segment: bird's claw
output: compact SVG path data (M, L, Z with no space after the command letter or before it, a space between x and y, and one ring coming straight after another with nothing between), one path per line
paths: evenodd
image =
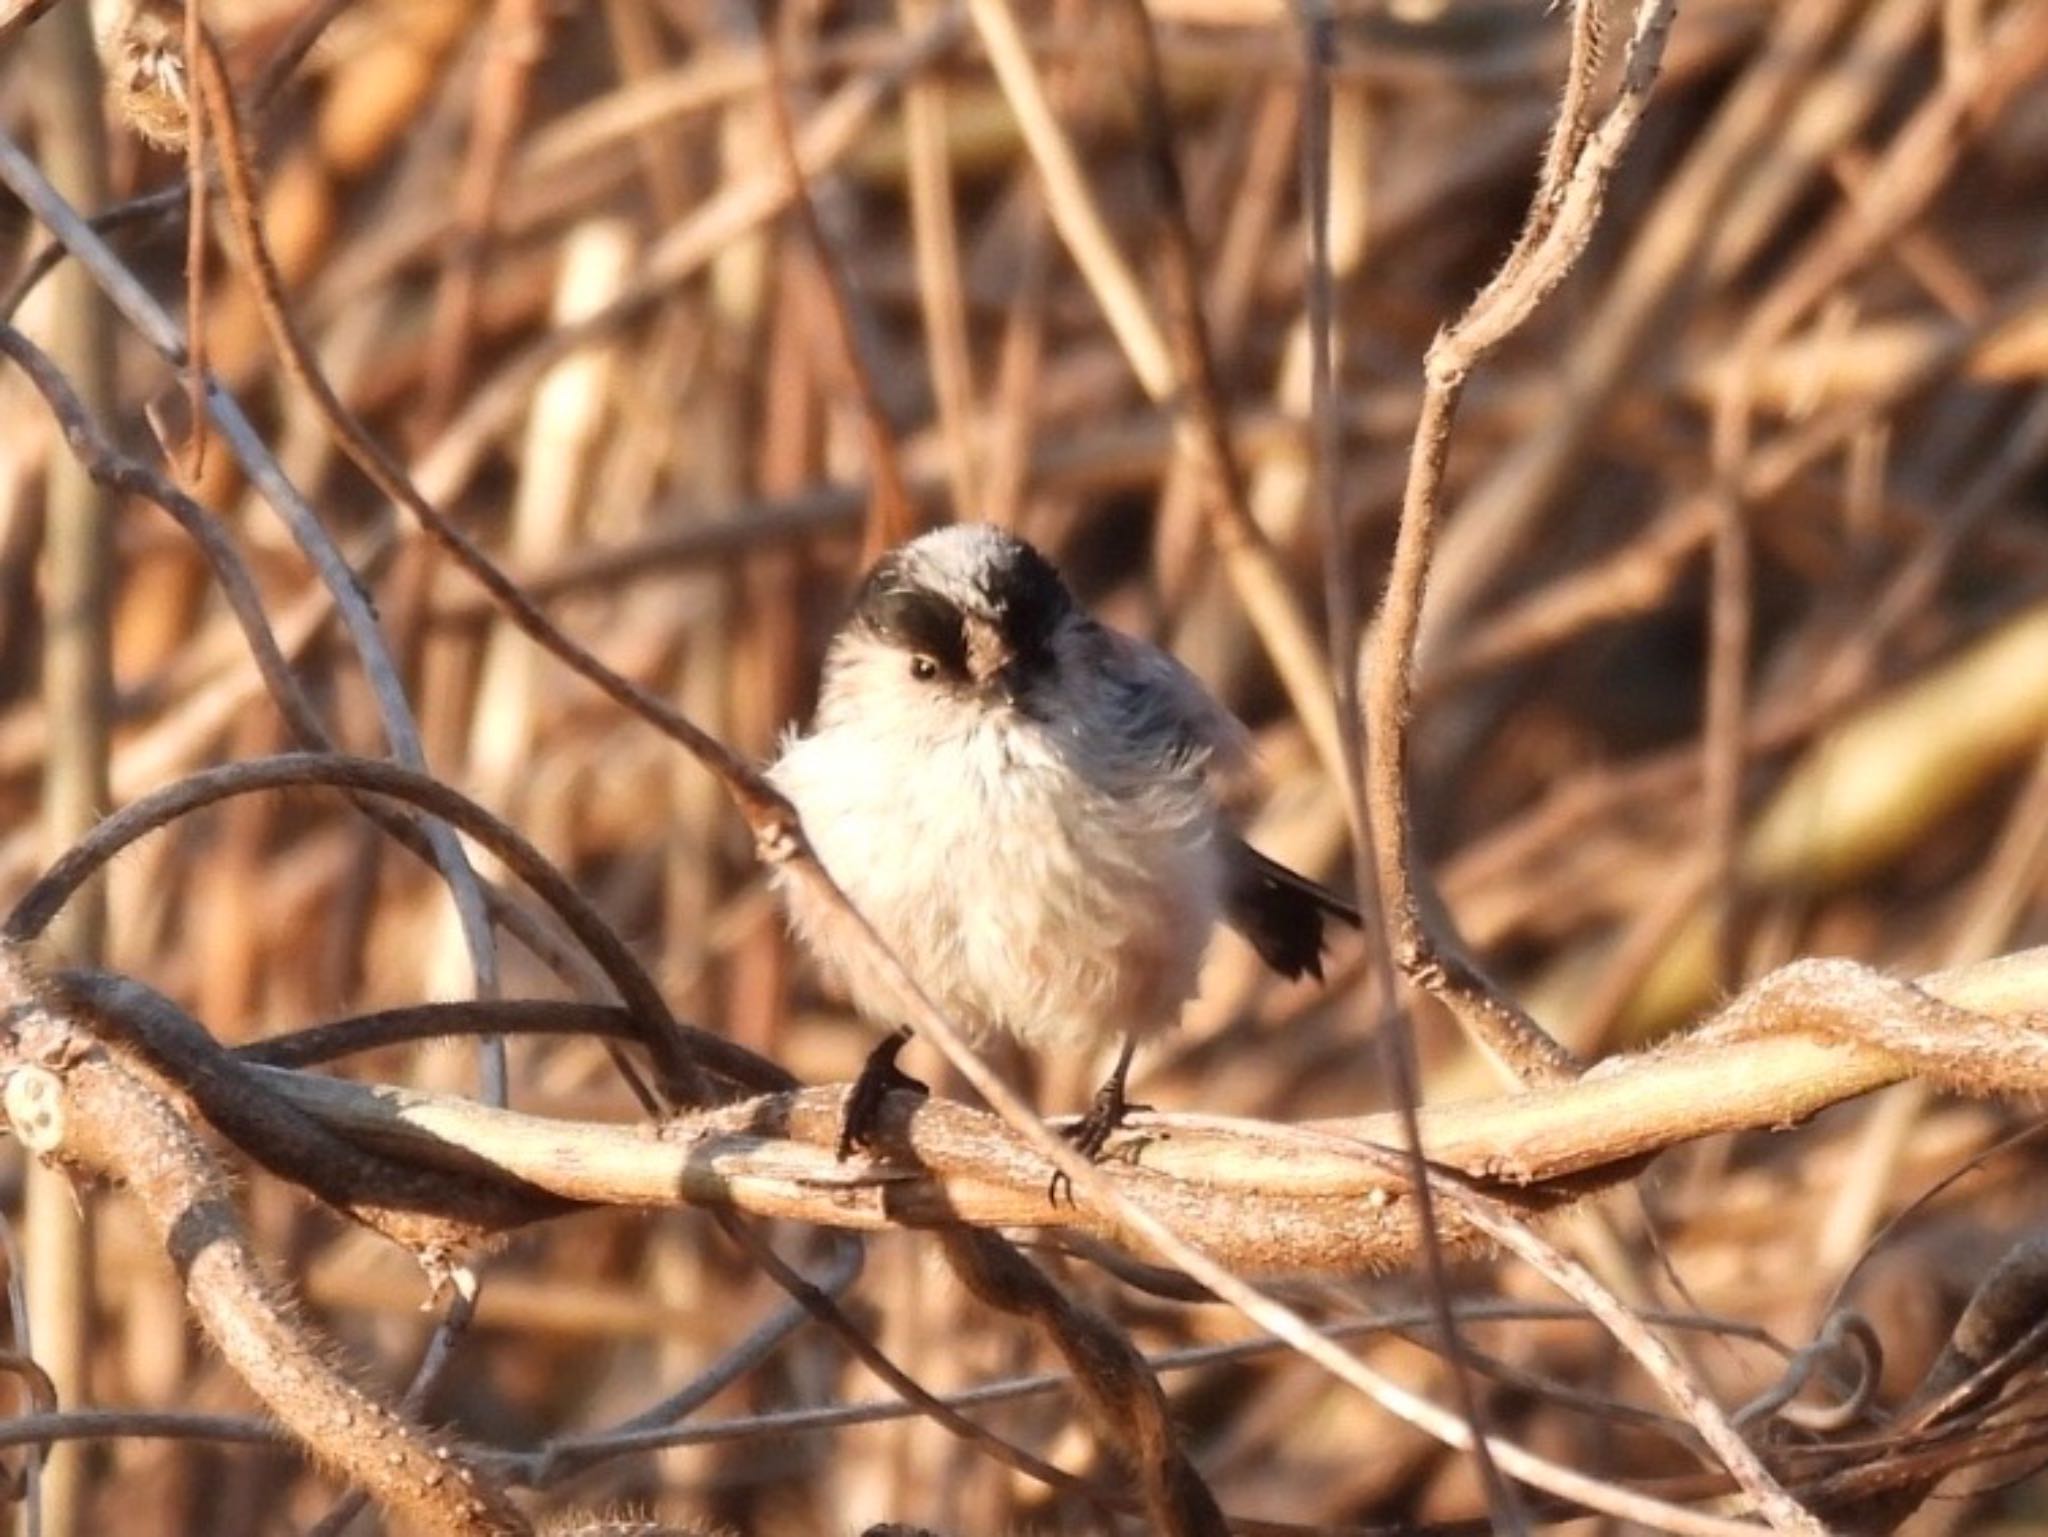
M1120 1081L1113 1079L1099 1089L1088 1111L1081 1120L1062 1130L1062 1134L1089 1163L1098 1162L1110 1138L1133 1112L1146 1113L1154 1109L1151 1105L1128 1101ZM1058 1206L1063 1189L1068 1204L1073 1204L1072 1180L1062 1171L1055 1170L1048 1187L1048 1203Z
M889 1094L900 1090L928 1098L929 1086L905 1073L895 1061L907 1038L899 1033L884 1040L869 1055L849 1093L841 1127L836 1157L843 1162L857 1149L873 1148L881 1110Z

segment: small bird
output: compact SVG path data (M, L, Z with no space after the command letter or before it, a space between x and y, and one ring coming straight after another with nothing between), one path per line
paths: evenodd
M768 776L796 807L817 857L931 998L972 1037L1005 1031L1032 1048L1094 1051L1121 1038L1116 1066L1071 1138L1094 1158L1129 1111L1126 1084L1136 1043L1179 1020L1218 922L1234 927L1281 976L1320 976L1326 917L1357 927L1358 911L1324 888L1256 852L1240 838L1222 802L1225 788L1250 770L1250 735L1184 666L1159 649L1100 624L1079 607L1051 563L1025 540L990 526L963 524L932 531L885 554L867 575L825 656L820 698L810 730L790 733ZM848 1102L838 1156L868 1144L885 1094L925 1088L895 1065L909 1031L890 1019L893 992L800 884L779 882L796 934L864 1015L898 1027L870 1056Z

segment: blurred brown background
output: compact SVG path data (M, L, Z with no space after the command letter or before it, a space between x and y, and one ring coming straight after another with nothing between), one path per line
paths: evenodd
M1589 1057L1642 1044L1791 957L1851 954L1905 975L2042 941L2048 837L2048 7L2037 0L1695 0L1681 9L1649 114L1577 273L1474 380L1460 417L1420 662L1412 805L1421 849L1464 936L1541 1019ZM1082 275L974 28L941 0L754 9L717 0L218 2L205 9L249 95L313 10L336 10L301 65L244 115L259 144L265 226L325 375L435 501L601 657L756 758L807 708L819 648L854 577L873 456L835 320L834 273L921 518L999 520L1043 545L1105 618L1169 644L1257 729L1269 778L1252 837L1276 857L1348 886L1342 806L1212 551L1203 478L1174 450L1174 400L1148 396L1131 319ZM737 819L706 774L524 641L350 469L282 371L221 237L204 303L208 356L361 571L402 666L432 768L537 841L650 964L674 1008L821 1082L850 1076L869 1044L792 956ZM1493 271L1520 224L1565 65L1566 18L1524 0L1395 0L1342 13L1332 150L1342 516L1357 530L1362 603L1384 578L1429 340ZM229 1042L471 987L445 889L336 797L293 793L198 813L121 858L105 887L104 963L151 981ZM1314 615L1327 557L1311 498L1298 31L1265 0L1161 0L1153 8L1219 377L1252 507ZM1718 1141L1666 1158L1609 1217L1597 1262L1651 1301L1809 1337L1835 1284L1894 1210L2023 1120L1902 1090L1785 1138ZM780 1300L698 1217L583 1217L534 1232L488 1266L477 1322L429 1417L511 1447L612 1423L692 1377ZM786 1435L746 1416L884 1395L830 1338L809 1332L711 1402L704 1445L610 1462L546 1498L659 1509L756 1533L844 1532L890 1518L960 1533L1096 1530L1096 1518L917 1420ZM1229 1510L1308 1524L1449 1520L1482 1512L1470 1467L1293 1360L1270 1354L1166 1378L1192 1452ZM194 547L150 506L114 501L110 513L111 750L103 810L205 764L291 745ZM1293 1120L1386 1102L1353 942L1324 990L1275 984L1228 938L1183 1032L1140 1059L1138 1095L1161 1106ZM17 893L54 851L74 717L45 690L66 449L20 374L0 370L0 894ZM98 53L61 46L85 0L68 0L0 53L0 123L55 176L86 115L108 131L74 198L93 208L182 181L180 155L145 141L152 12L97 5ZM307 1531L337 1492L293 1457L229 1446L116 1439L82 1452L82 1531L243 1535ZM1158 306L1159 210L1141 159L1130 56L1106 10L1061 0L1017 11L1063 133L1145 301ZM2039 1215L2037 1152L2003 1152L1885 1239L1856 1291L1909 1384L1991 1258ZM192 1339L163 1259L115 1198L97 1203L82 1401L239 1412L249 1401ZM406 1259L258 1177L246 1197L259 1238L366 1372L401 1386L432 1322ZM1668 1445L1549 1389L1644 1397L1594 1328L1484 1325L1493 1424L1565 1463L1609 1475L1677 1469ZM351 751L387 750L360 671L299 551L215 440L194 493L228 523L302 676ZM897 1359L941 1390L1045 1368L1043 1345L967 1301L914 1235L876 1239L854 1305ZM82 320L90 287L64 272L36 287L17 319L60 358L102 365L90 402L122 445L152 458L151 416L182 444L180 379L127 330ZM1737 754L1704 752L1716 519L1737 506L1752 614ZM547 1114L623 1119L636 1112L593 1043L514 1041L512 1101ZM1158 1303L1077 1266L1062 1274L1156 1350L1239 1337L1228 1312ZM2048 1495L2029 1482L1929 1505L1914 1531L2048 1532ZM174 311L183 301L183 226L159 211L110 232L124 260ZM983 1413L1010 1438L1094 1472L1094 1446L1057 1393ZM771 28L826 256L791 215L762 64ZM453 1044L359 1059L364 1077L473 1091L475 1053ZM1432 1099L1497 1087L1443 1018L1417 1014ZM1731 1403L1772 1380L1767 1352L1710 1342L1695 1364ZM1006 1064L1047 1109L1078 1106L1100 1063ZM48 235L0 194L0 278L16 280ZM1362 1346L1383 1369L1442 1393L1435 1358L1390 1340ZM1327 1317L1414 1301L1397 1277L1324 1294ZM505 993L558 997L562 983L507 944ZM1523 1272L1472 1266L1472 1294L1538 1295Z

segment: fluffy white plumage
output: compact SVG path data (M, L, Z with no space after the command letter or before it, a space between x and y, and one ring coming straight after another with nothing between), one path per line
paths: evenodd
M889 556L829 649L814 727L789 737L769 777L794 802L822 863L950 1018L972 1032L1008 1031L1034 1047L1088 1048L1171 1025L1195 990L1202 959L1230 893L1234 840L1219 811L1211 775L1240 769L1248 753L1244 731L1177 662L1154 648L1101 627L1073 605L1040 557L1006 533L970 524L930 533ZM891 1025L902 1017L894 997L792 885L783 888L798 935L864 1014ZM923 677L925 654L890 616L892 598L956 610L963 635L956 668ZM1043 631L1026 684L1014 699L995 685L1033 630Z

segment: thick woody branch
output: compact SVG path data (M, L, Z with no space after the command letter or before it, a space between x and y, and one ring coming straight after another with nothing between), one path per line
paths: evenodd
M0 997L10 1021L0 1047L6 1117L25 1147L50 1162L120 1184L136 1199L180 1274L189 1304L205 1332L238 1375L297 1439L415 1529L461 1537L521 1537L531 1529L507 1497L482 1479L448 1446L353 1385L333 1366L333 1353L299 1320L251 1250L222 1172L175 1107L72 1023L38 991L17 951L0 951Z
M491 1167L572 1201L649 1206L701 1204L864 1231L904 1227L1061 1228L1155 1254L1117 1209L1127 1202L1181 1232L1200 1232L1219 1261L1250 1272L1360 1273L1410 1264L1417 1242L1396 1120L1390 1114L1299 1127L1198 1116L1139 1116L1096 1172L1118 1199L1047 1202L1047 1161L989 1117L949 1103L893 1100L885 1124L901 1163L842 1164L833 1156L844 1091L818 1088L771 1095L646 1127L596 1126L491 1110L463 1100L263 1070L260 1082L331 1130L394 1157L444 1166ZM1792 1125L1830 1106L1916 1075L1963 1094L2032 1094L2048 1090L2048 950L2038 950L1906 985L1846 962L1799 962L1765 978L1696 1035L1561 1086L1422 1110L1423 1147L1435 1169L1474 1184L1511 1213L1538 1218L1639 1172L1644 1158L1705 1135ZM1443 1211L1444 1242L1455 1252L1489 1249L1494 1241L1451 1201Z
M648 1206L695 1202L848 1227L941 1226L969 1285L987 1300L1040 1321L1076 1367L1100 1367L1091 1408L1117 1419L1164 1529L1206 1531L1206 1496L1163 1427L1144 1414L1147 1382L1119 1345L1004 1247L959 1249L973 1227L1063 1225L1128 1241L1112 1219L1128 1205L1211 1236L1210 1248L1227 1263L1305 1270L1392 1264L1412 1252L1401 1160L1371 1145L1392 1126L1365 1119L1291 1128L1188 1118L1150 1118L1127 1143L1137 1162L1101 1171L1115 1187L1111 1207L1044 1205L1044 1163L988 1119L943 1103L915 1109L899 1127L913 1168L842 1167L832 1155L840 1104L837 1090L776 1095L650 1127L598 1127L509 1115L476 1105L256 1068L244 1084L257 1097L277 1096L333 1137L436 1179L438 1170L508 1180L567 1199ZM1492 1217L1471 1223L1470 1183L1484 1185L1494 1205L1532 1215L1637 1168L1644 1154L1706 1131L1784 1123L1844 1096L1916 1073L1963 1092L2040 1093L2048 1082L2048 952L2035 950L1907 986L1843 962L1801 962L1766 979L1695 1036L1564 1087L1427 1113L1424 1145L1445 1176L1451 1242L1469 1247L1508 1235ZM108 1085L124 1140L118 1151L72 1136L62 1150L88 1166L134 1182L125 1154L164 1164L155 1123L191 1137L174 1108L41 1001L12 957L18 1067L6 1099L17 1133L39 1150L56 1147L70 1097ZM2030 1334L2002 1325L2019 1284L2005 1272L1971 1316L1989 1321L1957 1334L1962 1366L1932 1377L1921 1416L1931 1430L1983 1408L2028 1360ZM1835 1499L1875 1513L1886 1501L1866 1483L1834 1489ZM1920 1457L1926 1487L1960 1455L1932 1444ZM1276 1240L1241 1252L1215 1235L1236 1231ZM246 1309L254 1296L232 1268L220 1284ZM195 1049L171 1032L149 1046L169 1058ZM318 1187L286 1148L272 1166ZM62 1043L21 1045L40 1020ZM1734 1529L1701 1517L1685 1530ZM1386 1214L1376 1237L1358 1218Z
M126 1047L187 1095L202 1117L263 1166L282 1173L354 1219L413 1250L435 1272L494 1232L565 1213L572 1203L511 1184L472 1177L460 1171L425 1170L365 1152L267 1092L255 1078L256 1071L215 1042L204 1028L165 998L133 979L71 972L59 980L58 989L80 1018L90 1019L99 1038Z

